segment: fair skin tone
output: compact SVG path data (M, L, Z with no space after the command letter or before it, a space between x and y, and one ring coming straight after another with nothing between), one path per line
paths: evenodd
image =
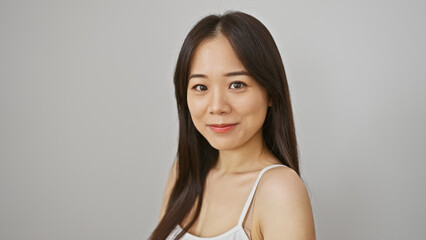
M262 127L266 114L267 109L271 104L267 91L251 77L236 56L227 39L223 35L203 40L195 51L190 69L190 78L188 86L187 101L192 120L197 129L213 147L219 150L218 162L208 173L201 212L194 225L190 228L189 233L201 237L212 237L217 236L235 227L245 202L260 170L267 166L281 163L266 147L262 135ZM315 239L315 232L312 211L308 194L305 186L295 171L290 168L279 167L267 170L260 181L254 198L250 225L251 239L276 240L311 240ZM174 164L170 172L168 181L164 194L160 219L164 215L165 207L176 177L176 165ZM219 133L212 130L209 124L229 123L236 124L229 132ZM186 225L194 209L181 225Z

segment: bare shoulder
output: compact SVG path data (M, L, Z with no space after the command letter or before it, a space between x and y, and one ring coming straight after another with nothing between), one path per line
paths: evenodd
M259 182L258 190L261 196L267 196L268 200L271 197L275 198L278 197L284 197L290 195L294 196L305 197L307 192L304 184L302 180L298 174L292 168L286 167L275 167L265 172ZM289 200L287 197L282 200Z
M177 175L177 161L174 161L169 171L169 172L165 188L163 192L163 195L161 207L159 221L161 220L165 213L166 209L171 193L172 190L176 181Z
M259 215L259 227L262 237L267 240L271 239L291 239L295 240L300 239L311 240L315 239L315 232L313 216L308 192L304 183L297 173L293 169L286 167L275 167L265 172L258 185L256 203Z

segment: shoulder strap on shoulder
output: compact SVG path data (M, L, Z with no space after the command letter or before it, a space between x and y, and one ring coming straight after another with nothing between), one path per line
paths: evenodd
M239 219L238 225L242 225L248 210L250 205L252 201L257 188L257 186L263 174L268 170L272 168L281 166L286 167L288 167L287 166L280 164L274 164L276 165L271 165L266 167L262 169L258 176L246 202L243 209Z

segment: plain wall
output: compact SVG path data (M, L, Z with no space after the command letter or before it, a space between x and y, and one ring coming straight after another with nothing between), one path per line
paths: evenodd
M407 239L424 239L426 208L425 168L426 78L426 1L312 1L129 1L10 1L0 0L0 239L9 240L86 240L146 239L157 223L162 195L169 169L176 156L178 125L172 78L178 53L185 36L194 24L205 15L232 9L247 12L262 21L273 35L282 55L286 70L294 109L302 176L309 190L314 213L318 239L340 240Z

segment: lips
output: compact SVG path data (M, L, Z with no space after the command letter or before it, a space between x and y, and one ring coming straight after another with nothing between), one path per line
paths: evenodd
M235 125L238 125L236 124L210 124L212 125L207 125L215 132L220 133L224 133L229 131L234 128Z
M230 126L235 125L237 124L212 124L208 126L218 127L217 128Z

